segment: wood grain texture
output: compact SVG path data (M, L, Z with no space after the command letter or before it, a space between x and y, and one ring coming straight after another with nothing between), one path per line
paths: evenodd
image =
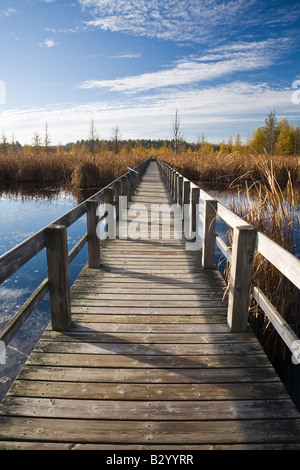
M216 449L251 450L300 449L300 416L251 329L241 333L231 333L226 325L227 305L223 280L216 270L203 271L201 265L201 251L190 252L185 250L184 240L161 239L153 240L106 240L101 247L101 265L99 269L84 268L71 290L72 323L68 331L53 331L49 325L0 406L0 449L30 449L139 450L148 449L205 450ZM168 192L155 162L151 162L129 204L174 204ZM165 176L171 187L170 172L165 171ZM165 228L160 226L161 236Z

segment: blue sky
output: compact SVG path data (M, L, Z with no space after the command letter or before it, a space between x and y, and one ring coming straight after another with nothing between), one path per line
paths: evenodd
M99 138L110 138L114 127L119 126L122 138L171 138L171 124L177 108L183 134L186 140L194 143L203 133L208 141L217 143L239 133L245 141L258 126L263 125L265 116L274 108L278 119L285 116L293 124L300 125L300 104L292 102L293 82L300 79L300 54L299 45L300 5L299 1L226 0L69 0L0 0L0 133L24 143L31 143L35 131L43 137L46 121L53 144L88 138L91 121L93 118Z

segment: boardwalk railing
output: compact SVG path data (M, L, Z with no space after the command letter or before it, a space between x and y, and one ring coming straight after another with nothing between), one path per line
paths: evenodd
M299 289L300 285L300 260L262 233L254 229L251 225L228 209L178 172L160 160L158 160L159 167L174 201L182 207L182 213L184 214L184 207L190 204L194 206L199 203L199 198L204 202L204 211L203 216L194 213L194 227L199 216L203 224L202 257L202 267L206 270L214 267L215 246L217 245L225 257L231 263L227 321L229 327L232 332L244 332L247 327L250 296L250 292L292 353L296 363L300 363L300 341L298 337L262 291L252 279L252 270L255 249L262 255ZM217 216L233 229L233 240L231 250L216 232L216 220Z
M258 231L178 172L157 158L159 167L174 200L181 208L183 223L188 222L190 226L190 233L197 233L199 216L203 224L202 257L202 268L207 269L214 268L214 257L216 244L231 265L227 322L231 332L243 332L247 329L250 292L294 355L295 359L300 361L300 341L298 337L265 295L252 279L252 268L255 249L259 252L298 288L300 288L300 260ZM30 297L0 332L0 340L7 345L49 291L52 328L56 330L68 329L71 321L69 265L88 242L88 267L100 267L100 239L96 232L97 225L108 216L106 211L99 218L98 211L99 205L104 202L116 206L116 219L119 213L119 196L126 196L130 200L138 183L150 160L148 159L76 207L5 254L0 257L0 285L42 250L46 247L48 275ZM67 228L87 214L87 232L68 254ZM216 232L216 220L217 216L233 229L233 242L231 250ZM204 202L203 217L199 213L199 198Z
M148 159L116 180L76 207L11 250L0 257L0 285L15 273L42 250L46 247L48 276L37 288L30 297L0 332L0 341L7 346L21 327L49 291L52 328L56 330L68 329L71 321L70 296L69 265L88 242L88 259L89 267L100 267L100 240L96 233L97 225L108 216L106 211L100 218L98 212L100 203L108 203L116 207L116 217L118 217L118 208L119 196L127 196L127 200L130 200L138 183L149 163L150 159ZM67 228L86 214L87 216L87 232L68 254L67 235Z

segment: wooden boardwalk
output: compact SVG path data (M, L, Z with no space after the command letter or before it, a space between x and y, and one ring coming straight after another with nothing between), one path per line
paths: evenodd
M0 407L0 449L180 449L300 449L300 416L253 333L230 333L226 323L227 303L223 299L225 285L217 270L202 270L200 252L186 251L184 241L173 239L107 240L101 246L101 269L92 269L85 267L72 288L72 324L70 330L63 332L52 331L49 325ZM173 204L160 174L156 162L151 162L130 204ZM143 232L148 230L148 222L145 216Z

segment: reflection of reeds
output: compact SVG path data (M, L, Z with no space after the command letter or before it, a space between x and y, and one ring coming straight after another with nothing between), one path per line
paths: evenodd
M247 184L243 196L239 193L237 200L232 198L231 209L260 231L293 254L297 256L297 247L299 247L300 223L299 215L295 207L295 199L291 176L288 171L286 176L287 184L284 192L277 180L275 169L271 166L261 168L260 182L254 181L251 185ZM299 333L299 290L259 253L256 251L254 256L253 273L253 279L271 301L278 311L298 335ZM290 355L285 346L266 316L252 299L249 317L250 323L260 340L279 373L282 371L287 359Z

